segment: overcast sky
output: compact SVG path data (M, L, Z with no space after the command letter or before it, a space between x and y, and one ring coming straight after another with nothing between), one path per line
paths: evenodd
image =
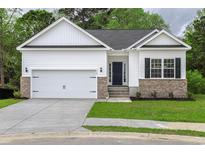
M195 9L190 8L186 9L188 8L182 9L183 8L171 9L163 8L155 9L155 8L153 9L149 8L144 10L160 14L162 16L165 21L165 22L169 24L169 29L170 27L171 32L178 36L183 36L183 33L187 25L189 25L193 20L196 15L198 10L201 10L198 8L193 8Z
M184 8L176 8L178 9L172 8L169 9L165 8L147 8L144 10L160 14L168 25L172 33L178 36L183 36L183 33L187 25L191 23L196 15L197 11L201 9L197 8ZM24 12L26 12L31 9L24 9L23 8ZM50 11L54 9L46 9Z

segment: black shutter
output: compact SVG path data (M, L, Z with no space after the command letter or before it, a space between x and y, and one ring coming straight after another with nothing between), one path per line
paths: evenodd
M145 78L150 78L150 58L145 58Z
M181 58L176 58L175 61L175 74L176 78L181 78Z

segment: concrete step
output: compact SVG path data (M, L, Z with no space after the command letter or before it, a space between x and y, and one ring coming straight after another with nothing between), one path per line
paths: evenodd
M109 94L112 95L122 95L120 94L125 95L129 95L129 92L127 91L110 91Z
M126 90L130 89L126 86L109 86L108 89L128 89Z
M129 92L129 90L121 90L117 89L119 90L108 90L108 92Z
M116 95L118 96L114 95L111 95L110 98L129 98L128 94L127 96L123 95Z
M127 87L123 88L125 87L121 88L123 87L116 88L118 87L113 88L112 86L112 88L108 88L109 93L110 92L113 91L117 91L128 92L129 90Z
M129 88L126 86L109 86L108 89L110 98L129 98Z

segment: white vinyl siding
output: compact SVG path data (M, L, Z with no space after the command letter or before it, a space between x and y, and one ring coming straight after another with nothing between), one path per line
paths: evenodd
M51 68L62 69L71 69L76 70L80 69L82 69L80 70L93 68L97 70L97 73L99 77L106 77L107 75L107 56L106 51L23 51L22 54L22 76L30 76L31 74L32 68L46 68L53 69ZM102 68L102 72L100 72L100 68ZM26 67L28 71L27 73L26 71Z

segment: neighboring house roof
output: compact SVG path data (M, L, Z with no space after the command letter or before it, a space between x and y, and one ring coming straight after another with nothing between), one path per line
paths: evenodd
M115 30L111 30L105 29L107 30L86 30L86 31L100 40L105 43L112 48L116 50L118 50L125 49L129 47L133 44L141 39L153 31L154 30L139 30L135 29L131 30L121 30L123 29Z

